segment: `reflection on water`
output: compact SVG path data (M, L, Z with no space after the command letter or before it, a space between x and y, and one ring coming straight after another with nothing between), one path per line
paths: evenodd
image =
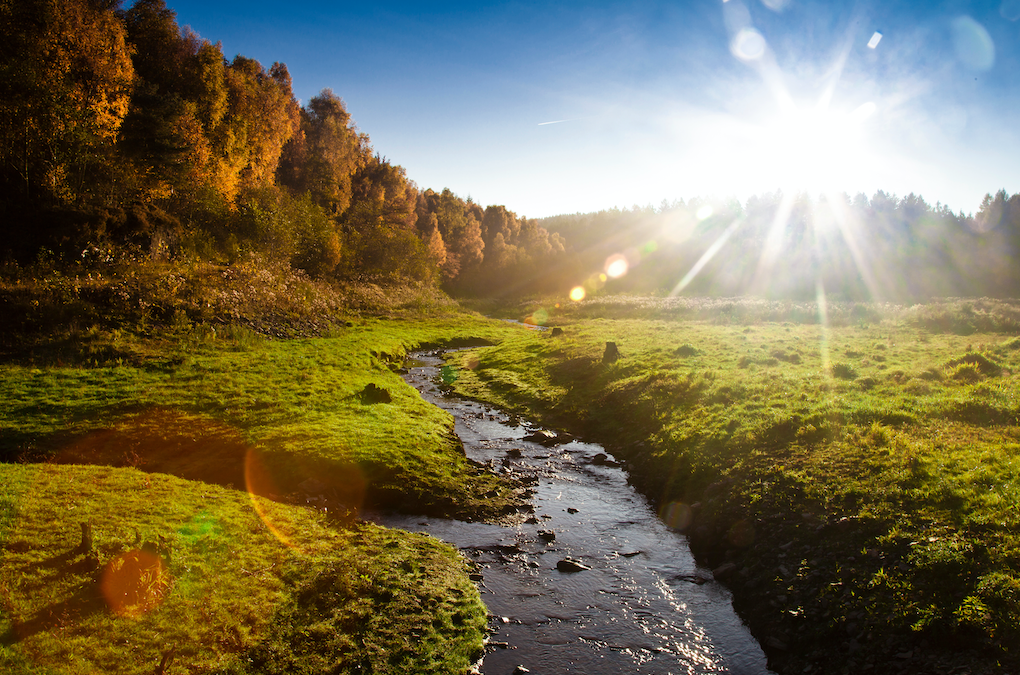
M495 675L511 674L518 665L542 673L767 673L765 655L732 610L729 593L695 565L685 538L662 523L646 501L629 486L624 471L599 457L601 447L576 441L548 448L522 439L532 430L485 406L447 396L440 390L440 358L419 354L404 377L430 401L452 412L469 457L501 471L535 478L534 515L521 525L510 529L486 524L396 515L377 517L385 525L429 533L459 547L476 566L482 597L492 615L490 646L483 663L483 673ZM568 558L587 568L577 572L559 572L556 564Z

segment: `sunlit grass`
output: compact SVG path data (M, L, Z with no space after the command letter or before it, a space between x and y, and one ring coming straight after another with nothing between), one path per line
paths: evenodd
M0 465L0 622L0 664L6 672L151 673L167 658L167 672L345 672L367 667L376 672L397 668L407 672L462 673L479 651L486 617L476 591L464 575L464 562L454 551L427 537L366 525L338 529L313 510L259 501L259 509L286 527L293 546L286 546L270 532L247 495L237 490L129 469L90 466ZM118 557L136 550L152 551L165 562L153 600L132 616L117 615L101 583ZM92 525L93 543L90 551L81 547L81 523ZM157 578L135 579L134 586L156 587Z
M1011 323L1012 306L994 302L952 302L908 309L829 303L830 327L818 326L817 315L790 303L687 301L639 299L614 298L601 305L604 318L593 319L577 304L549 314L563 334L522 335L457 358L464 372L455 385L464 393L543 416L547 421L602 440L630 466L638 483L659 504L699 502L694 540L711 557L731 551L771 599L780 594L793 603L782 622L784 629L808 630L803 639L827 640L843 634L850 613L861 642L886 629L928 635L981 635L982 644L1014 645L1020 620L1020 536L1020 435L1015 427L1020 415L1020 355L1016 338L998 331ZM775 566L791 567L785 551L803 551L800 575L775 581ZM622 357L613 363L601 359L607 341L616 342ZM734 544L733 528L758 532L753 543ZM839 608L833 604L830 583L839 583ZM781 321L758 320L771 314Z
M496 478L470 469L453 434L450 414L428 404L394 372L411 346L469 336L496 338L525 329L465 316L444 322L420 323L367 321L327 338L273 341L237 328L219 330L215 337L202 325L160 341L128 342L135 355L131 363L57 366L6 365L0 369L0 449L7 461L55 458L61 461L104 461L158 469L153 453L162 430L154 420L165 418L172 430L189 424L221 440L189 445L188 478L202 478L193 463L222 448L223 434L232 434L229 451L217 454L215 476L242 489L245 446L256 449L271 468L280 493L287 493L310 477L328 484L347 484L352 471L359 472L372 496L383 502L439 512L484 515L487 507L477 495L500 487ZM388 391L391 403L374 403L363 396L368 384ZM102 445L103 459L88 458L83 452L101 452L96 443L82 440L99 432L114 433Z
M272 340L246 327L185 322L147 337L97 326L87 330L73 349L41 343L33 357L0 366L0 446L5 460L48 464L0 464L0 601L0 668L8 672L154 672L163 662L167 672L414 672L461 673L479 654L486 614L456 552L425 537L363 525L333 528L315 510L282 505L248 491L289 503L310 501L351 523L344 511L368 505L494 519L517 500L519 487L467 464L447 413L426 403L396 373L408 348L470 337L495 340L527 329L465 315L423 323L367 320L330 330L330 337ZM135 560L145 569L126 606L106 603L100 592L105 568L130 568ZM81 523L93 524L95 552L78 550ZM136 549L154 546L168 563L162 568ZM389 393L388 403L365 396L368 384Z

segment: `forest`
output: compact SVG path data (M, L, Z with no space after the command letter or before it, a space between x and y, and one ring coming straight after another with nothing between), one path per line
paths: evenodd
M376 153L339 96L326 88L302 107L295 98L287 66L277 62L268 67L240 55L228 60L220 47L181 27L163 0L140 0L125 11L109 0L33 1L3 4L0 14L5 40L0 59L0 208L3 214L3 248L8 259L33 259L41 249L73 263L130 254L159 259L182 257L230 261L246 251L289 264L315 278L343 282L422 283L485 293L492 272L525 274L548 257L563 253L563 240L501 206L484 208L449 191L419 190L402 168Z
M119 0L29 0L2 4L0 18L7 41L0 48L0 251L7 262L53 261L79 265L121 259L184 259L231 263L245 255L287 266L328 283L437 286L456 296L563 294L581 284L587 292L679 293L728 296L750 294L793 299L814 298L820 290L839 300L917 301L940 296L1012 296L1020 290L1020 272L1011 263L1020 245L1020 195L988 194L975 215L958 213L913 194L835 195L821 198L777 193L752 197L745 202L695 200L530 220L501 205L482 206L446 190L420 189L399 165L376 153L339 95L326 88L302 106L293 95L291 75L282 62L266 67L240 54L228 60L221 47L178 25L175 13L161 0L140 0L124 10ZM611 260L627 262L606 276Z

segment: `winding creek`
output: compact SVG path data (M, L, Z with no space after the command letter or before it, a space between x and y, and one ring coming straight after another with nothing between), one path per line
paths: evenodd
M712 580L711 572L697 567L684 536L664 526L645 498L629 486L626 473L603 454L600 446L576 441L548 447L524 439L536 429L493 408L445 394L440 383L441 358L434 352L418 352L408 364L404 377L425 399L451 412L468 458L534 481L533 512L525 523L511 528L479 523L399 515L377 515L373 519L388 526L429 533L459 548L477 567L476 580L492 617L490 642L481 668L485 675L510 675L521 665L533 673L644 673L651 674L712 673L769 674L762 650L733 611L729 591ZM573 572L563 560L579 563Z

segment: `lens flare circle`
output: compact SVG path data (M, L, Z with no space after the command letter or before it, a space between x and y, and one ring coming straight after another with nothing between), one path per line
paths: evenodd
M543 308L539 308L524 320L525 324L533 326L544 326L548 322L549 316L548 312Z
M587 294L585 290L582 286L577 286L570 290L569 296L572 301L578 302L583 301Z
M1005 19L1009 21L1015 21L1020 20L1020 0L1003 0L1000 6L1000 15Z
M789 0L762 0L762 4L766 6L769 9L775 12L782 12L786 7L789 3Z
M760 59L765 53L767 46L765 38L755 28L742 28L734 37L731 42L731 52L739 59L743 61L750 62Z
M660 511L660 517L664 524L674 530L683 531L687 529L691 524L693 520L693 511L690 506L684 503L676 501L673 501L666 504Z
M138 618L154 610L162 603L172 584L172 579L161 558L157 555L148 551L136 549L121 554L114 558L104 567L100 582L100 591L107 604L116 615L127 618Z
M970 16L964 15L952 20L951 27L954 50L961 63L968 68L975 71L988 71L995 63L995 48L993 40L985 27Z
M628 272L629 264L625 256L616 254L609 257L605 263L605 274L610 278L618 278L623 276Z

